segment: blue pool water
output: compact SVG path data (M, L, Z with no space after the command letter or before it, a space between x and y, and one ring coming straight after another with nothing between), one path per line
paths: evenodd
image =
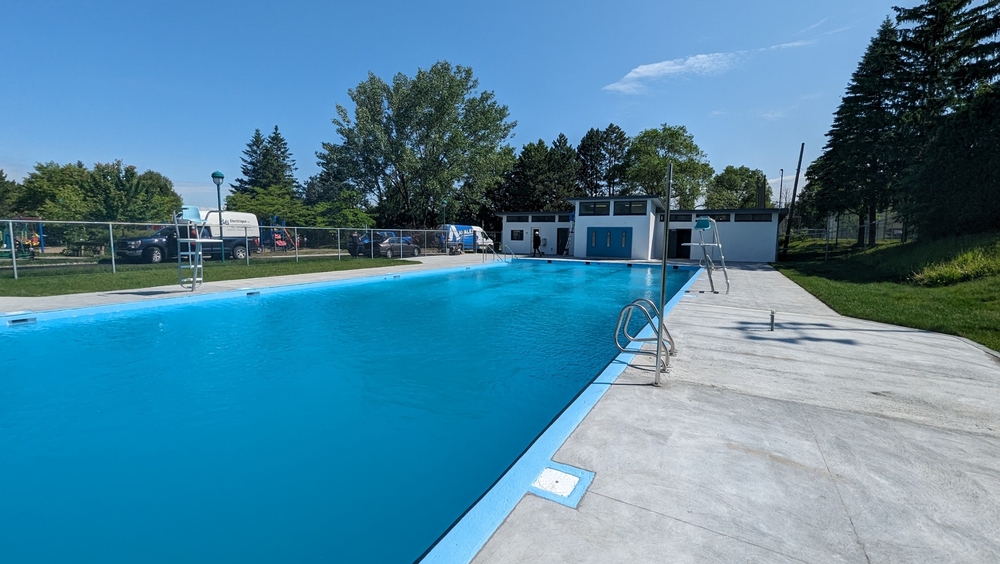
M0 330L0 561L12 562L408 562L418 557L505 471L544 428L617 353L611 337L620 307L635 298L658 295L659 269L645 266L520 263L387 280L303 287L251 297L236 296L39 322ZM671 270L671 294L694 272Z

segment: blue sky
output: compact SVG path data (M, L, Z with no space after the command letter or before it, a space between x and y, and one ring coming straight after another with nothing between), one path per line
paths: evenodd
M337 102L350 107L347 92L372 72L387 79L399 71L411 75L441 59L472 67L482 89L492 90L518 123L511 144L517 148L540 138L550 142L562 131L575 145L589 128L617 124L630 135L663 123L686 126L718 172L730 164L762 169L778 188L779 169L784 169L785 190L790 190L800 143L807 143L803 168L820 153L835 108L867 44L895 2L879 0L801 1L756 1L478 2L437 0L425 2L187 1L164 2L8 0L4 5L0 38L0 168L19 180L39 161L96 163L118 160L166 174L189 205L214 206L216 191L209 174L220 169L230 181L239 175L240 155L256 127L266 133L278 125L296 159L301 181L317 171L314 154L324 141L339 141L331 122Z

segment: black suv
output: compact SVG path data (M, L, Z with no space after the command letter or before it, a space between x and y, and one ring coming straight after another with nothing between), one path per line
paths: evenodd
M125 239L116 243L116 253L121 257L127 259L138 259L148 263L159 263L163 261L176 259L178 248L176 226L166 226L145 237L134 237ZM227 257L239 260L244 260L249 252L261 252L258 238L225 238L224 243ZM208 257L218 258L220 245L216 243L203 243L203 256ZM186 225L180 228L185 229Z

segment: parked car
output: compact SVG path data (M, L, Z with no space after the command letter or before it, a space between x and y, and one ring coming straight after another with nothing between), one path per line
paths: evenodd
M177 229L174 225L168 225L147 236L128 238L115 243L116 254L123 259L134 259L149 263L156 263L176 259L178 250ZM223 239L226 256L238 260L245 260L248 252L260 252L260 232L255 215L247 213L224 211L222 215ZM201 228L199 238L219 240L220 231L218 211L212 211L204 214L205 223ZM220 244L216 242L203 243L203 254L207 257L220 258ZM180 230L189 229L192 224L185 221L180 224Z
M359 257L382 257L391 258L403 256L411 256L416 257L420 255L421 249L419 245L413 244L411 238L407 237L390 237L376 243L374 250L371 242L366 242L362 245Z

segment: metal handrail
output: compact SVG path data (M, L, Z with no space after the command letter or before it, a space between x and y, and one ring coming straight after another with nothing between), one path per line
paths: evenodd
M506 256L501 257L495 250L492 246L487 246L483 254L483 263L487 262L486 261L487 255L486 253L488 252L492 254L493 262L500 261L507 263Z
M662 342L667 353L663 358L658 358L657 361L664 370L669 364L669 356L676 356L676 347L673 339L666 327L665 323L656 306L651 300L644 298L638 298L621 309L614 337L615 344L620 352L653 356L659 356L657 351L641 350L641 344L639 349L628 349L627 346L633 342L644 343L657 341L657 336L644 338L628 333L628 326L635 310L639 310L646 318L649 325L655 327L657 322L654 318L660 323L665 337ZM629 343L623 345L619 339L623 334Z
M512 262L517 259L516 255L513 250L508 247L510 246L504 245L503 244L504 256L506 257L508 253L508 251L511 257L511 262Z

